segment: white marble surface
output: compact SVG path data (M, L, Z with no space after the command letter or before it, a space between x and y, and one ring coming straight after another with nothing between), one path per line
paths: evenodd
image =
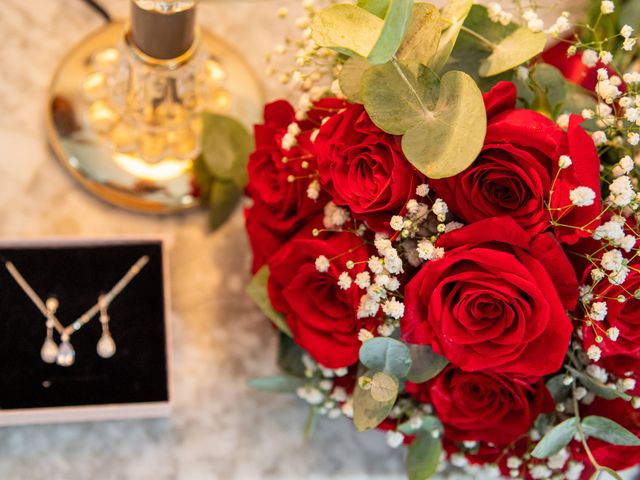
M43 116L47 85L57 63L67 49L103 21L78 0L0 0L0 237L161 233L170 241L175 401L174 415L168 420L137 421L7 428L0 429L0 480L165 480L215 480L360 478L403 479L402 452L389 450L381 433L357 435L348 421L321 421L314 439L305 444L302 434L307 408L295 399L255 392L246 387L246 379L274 372L275 341L270 327L242 294L248 278L248 250L240 214L216 234L208 234L204 214L167 218L134 215L111 207L85 193L54 160L46 145ZM200 13L202 24L243 47L251 63L261 72L263 56L278 38L275 10L282 2L217 2L204 4ZM127 0L101 1L115 16L126 14ZM270 98L277 93L271 87Z

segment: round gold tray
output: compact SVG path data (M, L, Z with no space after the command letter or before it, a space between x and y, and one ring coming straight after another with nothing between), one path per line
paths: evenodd
M99 52L114 52L123 43L126 27L125 22L113 22L94 32L74 46L58 67L51 83L47 108L47 133L50 144L56 156L71 174L85 187L99 197L115 205L139 212L167 214L186 210L199 204L192 168L194 158L166 159L150 163L135 155L117 152L101 132L96 131L94 118L92 123L90 116L91 103L87 100L86 83L92 69L91 60ZM200 30L201 49L224 71L223 95L215 111L233 116L250 126L260 119L264 95L259 81L242 57L231 46L206 31Z

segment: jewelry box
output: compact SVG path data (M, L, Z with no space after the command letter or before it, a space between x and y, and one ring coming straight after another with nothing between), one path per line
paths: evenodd
M159 417L169 415L171 400L170 361L169 289L166 252L162 239L157 237L138 238L97 238L0 241L0 426L12 425Z

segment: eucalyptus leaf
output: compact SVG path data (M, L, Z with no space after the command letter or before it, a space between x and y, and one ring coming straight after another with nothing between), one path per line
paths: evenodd
M248 381L249 386L257 390L260 390L279 393L295 393L299 387L304 386L305 382L303 379L287 375L278 375L274 376L264 377L252 379Z
M436 72L440 72L449 59L457 40L465 20L471 9L473 4L473 0L449 0L441 11L441 24L443 27L436 54L430 65Z
M532 456L539 459L547 458L557 453L564 447L569 444L578 430L578 420L576 417L572 417L556 425L553 429L546 433L542 439L538 443L532 452Z
M402 140L402 148L408 160L420 171L430 178L444 178L453 176L463 171L473 163L482 149L486 131L486 112L482 94L473 79L463 72L451 71L442 76L438 100L434 110L419 123L406 132Z
M393 61L386 64L369 68L363 76L362 91L363 103L373 122L384 131L393 134L403 134L402 149L408 160L429 178L443 178L455 175L468 167L476 158L482 148L486 131L486 112L482 95L473 79L463 72L452 71L445 74L439 82L433 71L420 65L408 66Z
M384 19L386 15L389 8L390 0L357 0L357 6L366 10L380 18Z
M547 64L541 63L532 68L526 83L518 79L515 83L518 88L518 96L520 100L524 102L525 107L538 111L554 119L554 112L558 112L565 104L567 97L567 82L561 72L556 68Z
M381 32L375 44L367 57L369 63L375 65L386 63L393 57L402 43L411 16L413 5L413 0L390 0L389 7L386 14Z
M390 373L399 378L405 378L411 366L411 357L409 349L403 342L389 337L375 337L363 343L359 351L359 357L361 362L367 367L372 370L380 371Z
M564 385L563 381L564 377L564 374L559 374L549 378L546 382L546 386L553 398L555 403L560 403L568 397L571 390L571 386Z
M399 383L397 378L392 374L384 372L375 372L372 378L371 378L369 391L373 399L379 402L384 402L395 401L396 398L399 392Z
M415 383L423 383L438 375L447 365L448 361L444 356L434 353L430 345L423 345L409 344L408 346L412 360L411 364L411 368L407 376L408 380Z
M202 205L203 204L208 204L209 202L210 188L213 181L213 177L209 171L201 153L193 162L193 171L194 179L198 187Z
M431 477L437 470L442 452L442 443L440 438L434 438L428 431L417 435L408 450L407 463L407 472L409 480L425 480Z
M202 149L202 157L211 175L217 179L231 180L240 188L244 188L247 182L247 167L249 155L253 147L252 137L244 126L236 120L227 116L207 112L203 114Z
M582 420L582 429L587 436L597 438L614 445L627 446L640 446L640 438L616 422L605 417L597 416L588 416Z
M319 11L314 17L311 24L312 39L319 45L351 56L355 53L363 57L368 57L381 34L384 23L380 18L364 9L351 4L336 4L327 7Z
M490 77L512 69L531 59L543 51L546 43L546 34L542 32L532 32L529 28L521 27L511 33L494 46L492 53L480 63L479 74L482 77Z
M342 93L346 96L349 101L356 103L362 103L361 92L362 78L369 65L365 58L358 56L352 56L343 65L338 76L339 83Z
M493 52L487 44L480 41L467 31L461 31L448 62L443 71L452 70L461 70L472 76L483 90L487 91L500 80L510 81L513 75L511 71L492 77L486 78L479 75L480 64ZM512 23L505 25L491 21L488 15L487 8L481 5L473 5L464 22L465 28L480 35L493 44L497 44L504 38L516 30L518 26Z
M399 384L396 378L390 375L379 372L368 371L358 381L354 390L353 397L353 418L356 429L361 432L367 430L377 427L389 414L395 402L399 388ZM389 391L392 385L395 385L395 394ZM381 399L376 399L373 392L375 392L376 397ZM366 388L361 384L366 383ZM363 378L367 382L362 382Z
M439 10L433 5L429 3L415 3L413 9L411 19L401 45L397 52L396 56L399 60L407 62L416 62L428 66L436 54L441 34L441 20Z
M247 294L268 318L284 333L291 337L292 333L283 315L275 310L272 305L268 293L267 286L270 273L268 265L264 265L254 276L250 282L246 290Z
M437 431L440 435L444 432L444 428L440 420L436 417L432 415L423 415L419 417L420 421L418 423L413 419L408 420L398 425L398 430L406 435L415 435L421 432L432 433Z
M238 184L231 180L226 180L214 178L209 188L209 222L211 230L216 230L231 216L243 194L243 190Z
M572 367L567 366L566 368L572 373L572 375L579 379L580 383L589 391L602 398L610 400L617 398L621 398L628 401L631 400L631 396L614 388L609 387L585 373L577 370Z

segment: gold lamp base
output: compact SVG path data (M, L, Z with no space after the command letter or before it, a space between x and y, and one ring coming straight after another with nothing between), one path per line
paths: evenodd
M250 124L260 119L263 94L259 81L239 54L223 41L203 30L198 33L198 53L201 63L190 81L181 83L169 77L181 67L180 59L165 65L157 78L148 74L153 65L146 64L146 76L138 75L139 91L120 91L132 88L131 71L123 72L121 56L129 54L132 45L127 45L127 25L123 22L113 22L91 34L76 45L62 61L52 80L47 108L47 129L49 142L57 158L82 185L101 198L115 205L140 212L165 214L182 211L200 205L193 173L193 162L200 152L201 111L209 111L231 115ZM158 112L147 112L159 108L167 124L158 123ZM132 102L144 106L130 113ZM154 96L158 95L163 98L161 107ZM121 102L112 100L114 96L121 96ZM192 95L188 88L198 89Z

